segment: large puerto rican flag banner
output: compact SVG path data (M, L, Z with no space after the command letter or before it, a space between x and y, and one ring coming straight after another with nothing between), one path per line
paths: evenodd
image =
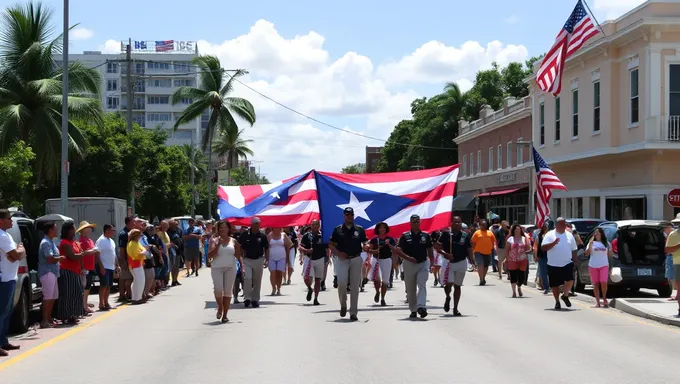
M262 227L279 227L307 225L314 219L321 219L323 237L328 240L334 227L343 223L343 209L351 206L355 213L355 223L364 227L369 237L374 235L373 231L376 224L384 220L390 227L390 233L396 237L410 228L409 219L414 213L421 217L421 229L428 232L449 226L451 218L454 195L459 169L458 164L449 167L403 172L364 174L346 174L311 171L305 174L273 184L249 186L219 186L218 191L219 198L218 213L221 219L226 219L237 225L249 225L252 217L260 217Z

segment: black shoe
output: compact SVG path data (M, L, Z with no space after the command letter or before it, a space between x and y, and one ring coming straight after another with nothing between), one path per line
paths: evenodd
M567 307L571 307L572 305L568 296L564 295L561 297L564 302L565 303Z
M417 311L421 318L423 318L427 317L428 314L426 309L424 308L419 308L418 311Z
M351 288L348 284L347 288L347 292L350 293L351 293Z
M450 303L451 299L450 297L446 297L444 305L444 311L447 312L450 310Z
M437 279L435 279L434 284L435 288L439 283L439 280Z
M199 275L198 274L198 270L195 271L195 276L198 277Z
M402 280L403 282L404 278L404 272L401 272L400 275L400 280Z
M411 318L417 318L417 312L411 312L410 316L408 317Z
M374 302L377 303L380 301L380 292L376 292L375 296L374 297Z
M347 308L345 307L341 307L340 312L340 317L344 318L346 316L347 312Z
M360 292L363 292L361 293L365 292L364 287L361 287L360 290Z
M259 308L260 304L259 306L259 302L253 301L252 303L252 307L255 308Z
M244 302L245 309L246 308L247 308L251 306L251 300L246 299Z
M389 289L392 289L393 288L393 284L391 281L388 286Z
M325 282L322 282L320 286L320 290L322 291L326 291L326 289Z
M479 284L481 286L482 286L486 285L486 281L485 280L481 280Z
M559 310L561 309L561 305L559 301L556 301L554 308L555 310Z
M316 306L320 305L319 301L317 300L319 299L314 299L314 301L313 305Z
M362 286L364 286L368 283L368 279L367 278L363 278L362 282Z
M387 306L387 305L384 299L382 299L380 303L381 306Z
M308 291L306 297L306 301L311 301L313 292L314 291L310 288L308 288Z
M354 322L354 321L358 321L358 316L356 315L350 315L350 320Z
M338 276L334 276L333 281L333 287L337 289L338 288L337 277Z
M453 312L453 316L458 317L462 316L462 314L456 309L454 309Z

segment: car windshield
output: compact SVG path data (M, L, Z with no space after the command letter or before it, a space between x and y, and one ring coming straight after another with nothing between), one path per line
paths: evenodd
M601 222L602 221L589 220L591 221L583 220L578 220L580 221L575 221L571 222L571 223L579 234L589 233L597 227Z

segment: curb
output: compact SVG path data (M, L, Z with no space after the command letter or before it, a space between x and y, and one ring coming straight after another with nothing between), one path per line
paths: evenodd
M570 299L575 299L582 302L590 303L594 304L595 302L595 298L586 294L581 292L577 292L575 296L570 296ZM536 289L537 285L534 281L530 279L528 282L527 286ZM504 281L508 281L506 280L504 279ZM613 300L612 298L612 302L613 304Z
M680 327L680 319L667 317L643 310L637 306L631 303L624 299L612 299L612 305L614 308L626 313L636 316L655 321L664 324L673 326Z

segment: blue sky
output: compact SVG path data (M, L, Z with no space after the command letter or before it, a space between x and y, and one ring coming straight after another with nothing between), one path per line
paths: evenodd
M191 2L171 0L161 2L121 0L113 1L71 0L70 20L83 28L72 34L71 52L111 48L115 40L198 40L201 51L218 55L226 67L237 66L249 69L251 73L244 82L291 107L337 126L385 139L399 119L408 118L408 105L414 97L436 94L446 81L458 81L466 89L476 70L488 67L491 60L516 60L539 54L547 50L575 4L574 0L472 1L357 1L263 0L238 6L231 2L196 0ZM236 93L251 100L258 110L258 124L247 130L263 172L272 180L289 177L313 168L337 172L344 165L363 160L363 145L381 143L339 132L291 114L241 87ZM590 5L599 21L619 15L639 4L642 0L589 0ZM42 3L54 10L56 30L61 30L62 1L49 0ZM2 0L3 7L16 2Z

